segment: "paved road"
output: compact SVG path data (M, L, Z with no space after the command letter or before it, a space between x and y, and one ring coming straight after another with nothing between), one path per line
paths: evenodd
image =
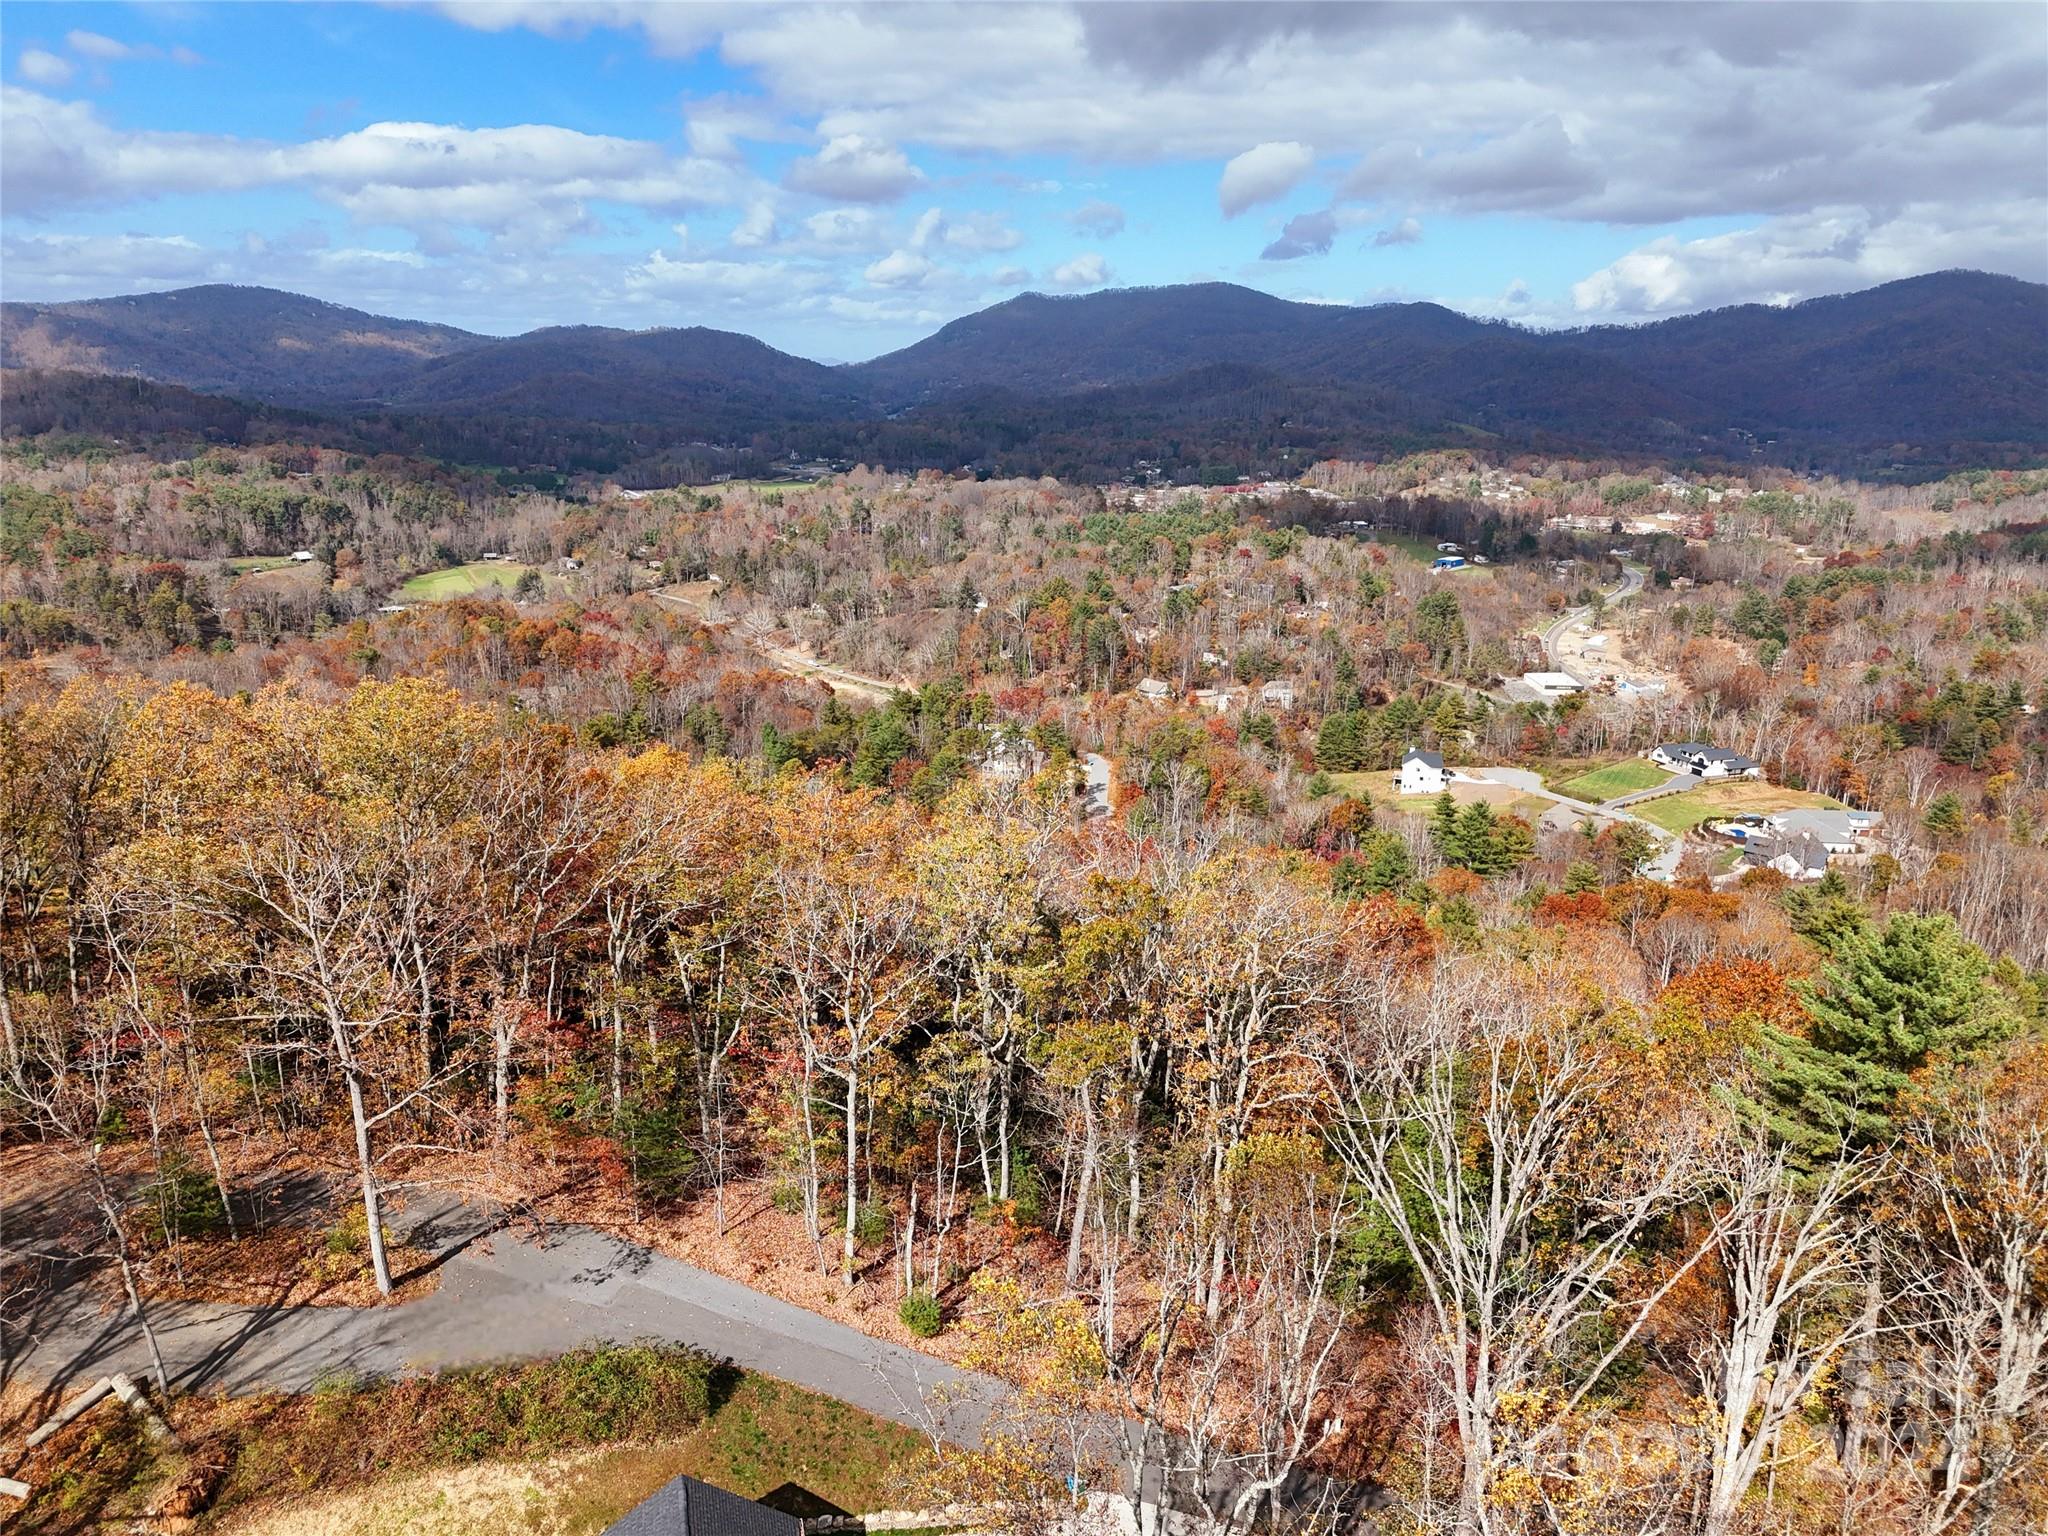
M1083 805L1083 815L1090 819L1107 816L1111 810L1112 767L1109 758L1098 753L1087 753L1082 756L1085 790Z
M1644 867L1644 876L1667 884L1674 879L1685 841L1652 822L1631 813L1625 807L1631 802L1660 794L1668 785L1596 805L1570 799L1548 788L1534 771L1497 766L1467 770L1491 782L1508 785L1528 794L1553 802L1540 819L1545 826L1557 830L1568 830L1582 821L1630 821L1648 830L1660 843L1659 854ZM1678 775L1670 783L1683 779L1688 785L1697 782L1691 775Z
M821 660L803 647L777 645L728 629L777 669L797 677L822 682L834 690L852 693L876 703L886 704L896 693L909 689L911 685L856 672ZM704 622L711 622L702 606L694 600L665 589L649 589L648 596Z
M890 1419L926 1428L925 1395L937 1386L960 1401L941 1416L947 1437L972 1442L1002 1385L643 1248L585 1227L553 1228L545 1247L490 1228L490 1218L473 1207L452 1205L415 1219L410 1242L445 1256L441 1286L433 1295L401 1306L369 1309L314 1307L255 1308L160 1302L150 1312L175 1385L183 1389L304 1391L332 1371L378 1376L554 1356L591 1342L667 1341L691 1345L733 1363L834 1397ZM102 1317L80 1287L47 1296L21 1332L7 1332L3 1376L77 1387L118 1368L142 1379L149 1373L145 1347L126 1316Z
M1563 635L1571 625L1588 619L1593 611L1589 605L1568 610L1543 632L1542 638L1552 671L1563 669L1560 647ZM1632 598L1643 590L1645 574L1643 568L1623 561L1623 580L1616 588L1604 594L1604 601L1610 606Z

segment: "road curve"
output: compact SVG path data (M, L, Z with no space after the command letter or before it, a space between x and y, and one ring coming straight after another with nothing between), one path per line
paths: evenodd
M390 1307L242 1307L186 1302L152 1303L149 1313L176 1388L302 1392L338 1372L377 1377L552 1357L595 1342L673 1341L923 1430L936 1421L948 1438L973 1444L1003 1385L600 1231L583 1227L554 1227L543 1244L522 1240L476 1208L452 1202L413 1217L408 1242L442 1257L442 1284L432 1295ZM136 1328L123 1314L104 1315L85 1286L57 1289L5 1336L3 1380L24 1379L70 1391L116 1369L146 1379L149 1360ZM940 1388L944 1403L927 1408L930 1393Z
M1593 609L1589 605L1568 610L1542 632L1542 639L1551 670L1563 670L1559 647L1564 633L1573 624L1589 618ZM1618 587L1602 595L1609 606L1631 599L1640 593L1644 587L1645 573L1641 567L1622 560L1623 578Z

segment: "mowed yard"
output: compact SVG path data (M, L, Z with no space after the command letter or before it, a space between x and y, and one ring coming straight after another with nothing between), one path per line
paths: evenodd
M1632 758L1612 763L1583 773L1553 785L1559 792L1572 798L1596 805L1621 796L1653 788L1665 782L1671 776L1668 771L1644 759Z
M1375 806L1388 807L1405 813L1427 815L1434 811L1437 796L1403 796L1398 793L1398 775L1384 771L1329 773L1328 777L1335 792L1348 796L1367 795ZM1446 785L1455 802L1462 806L1483 800L1502 814L1517 816L1532 822L1550 808L1551 801L1524 792L1511 785L1454 782Z
M420 574L402 584L397 595L402 601L429 602L475 595L496 587L507 593L512 592L522 575L537 568L520 562L504 561L478 561Z
M1679 794L1642 802L1629 807L1630 813L1669 831L1681 835L1707 818L1739 814L1766 814L1777 811L1814 808L1839 808L1842 802L1824 795L1748 780L1708 785Z

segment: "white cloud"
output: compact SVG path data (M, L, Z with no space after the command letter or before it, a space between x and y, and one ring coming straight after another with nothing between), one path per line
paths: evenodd
M934 263L916 250L899 249L871 264L865 269L864 276L869 284L886 287L914 287L923 285L937 270Z
M819 246L848 250L868 250L881 248L890 242L889 222L885 216L871 208L832 208L810 215L800 222L808 241Z
M859 134L844 134L831 138L816 155L793 161L784 180L792 190L852 202L888 202L899 198L925 179L900 148Z
M999 253L1016 249L1025 244L1025 237L998 214L986 212L975 212L947 222L943 232L944 241L955 249L975 254Z
M291 144L200 134L121 130L107 124L90 103L61 102L16 86L0 87L0 131L10 151L0 162L0 195L11 213L40 214L69 205L121 204L169 193L232 192L297 185L349 211L358 221L432 230L460 224L490 230L587 229L586 205L610 201L664 214L740 204L754 185L741 170L719 162L671 155L657 144L534 124L476 130L429 123L380 122L350 133Z
M184 66L192 66L204 62L200 55L185 46L175 46L167 50L153 44L131 44L97 33L75 28L66 34L66 45L73 53L97 63L167 59Z
M1098 287L1109 282L1112 274L1101 253L1089 252L1077 255L1053 268L1047 279L1053 286L1074 289Z
M1423 226L1419 220L1411 216L1402 218L1398 223L1380 229L1373 234L1371 245L1380 248L1418 244L1423 237Z
M779 237L776 213L771 202L764 199L751 202L730 236L731 244L742 249L760 248L774 244Z
M1126 222L1125 212L1118 204L1101 200L1093 200L1075 209L1068 216L1068 222L1077 230L1096 239L1109 239L1123 232Z
M38 48L27 48L18 56L16 70L19 78L33 85L48 87L62 86L70 81L74 73L74 67L67 59Z
M1225 218L1233 217L1251 207L1277 198L1292 190L1314 166L1315 152L1309 145L1294 141L1274 141L1257 145L1227 161L1218 184L1219 203Z
M1279 238L1268 244L1261 254L1261 260L1274 261L1293 260L1308 256L1327 254L1333 244L1337 229L1337 217L1333 211L1326 210L1294 216L1285 225Z
M1771 220L1755 227L1687 241L1667 236L1648 242L1572 286L1572 306L1582 319L1644 319L1745 302L1791 303L1814 296L1851 291L1927 271L1963 266L2010 272L2038 281L2048 280L2048 244L2044 244L2038 210L2022 200L1982 208L1968 226L1952 223L1926 207L1909 208L1879 219L1858 208L1822 209L1808 215Z
M993 278L994 284L1001 288L1019 287L1029 283L1032 277L1028 269L1020 266L1006 266L997 270Z

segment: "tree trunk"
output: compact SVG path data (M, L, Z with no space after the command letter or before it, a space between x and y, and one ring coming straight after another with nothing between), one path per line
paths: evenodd
M1098 1157L1098 1134L1091 1084L1083 1082L1080 1091L1083 1120L1083 1139L1079 1172L1077 1176L1065 1271L1065 1285L1070 1292L1079 1285L1089 1201Z
M859 1208L858 1193L858 1072L849 1062L845 1105L846 1119L846 1214L843 1255L843 1277L846 1287L851 1288L855 1282L857 1252L856 1229Z
M372 1160L370 1130L360 1077L352 1061L343 1064L350 1099L361 1190L374 1277L380 1296L389 1297L393 1289L381 1224L381 1193Z

